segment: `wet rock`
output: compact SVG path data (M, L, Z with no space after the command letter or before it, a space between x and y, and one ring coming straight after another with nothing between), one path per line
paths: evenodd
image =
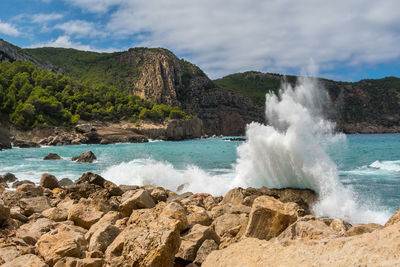
M197 253L194 263L198 265L198 266L202 266L201 265L210 253L215 250L218 250L218 245L214 240L210 239L206 240L205 240L198 250Z
M97 159L95 155L92 151L91 152L90 150L83 153L78 156L72 157L72 161L74 161L84 163L91 163L95 160Z
M71 206L71 207L68 214L68 220L72 221L77 225L83 228L88 229L99 220L103 216L104 212L100 211L98 207L96 207L92 201L87 199L80 199L78 203Z
M44 258L45 262L50 265L54 265L56 262L64 257L80 257L82 251L86 249L87 244L83 233L78 231L73 227L65 225L60 225L55 229L44 235L38 240L37 245L37 250L39 255Z
M29 216L35 213L41 213L45 210L51 208L50 203L48 198L43 196L37 196L39 197L24 198L20 200L18 204L21 209L21 214L26 215L24 216Z
M197 224L192 227L188 232L181 237L181 244L177 253L176 256L183 259L187 261L194 261L198 250L205 240L211 239L219 243L219 238L213 229L209 227Z
M17 178L14 174L10 173L5 173L5 174L0 176L8 183L14 182L18 179Z
M378 224L372 223L368 223L370 224L357 224L351 227L345 234L345 236L352 236L361 235L366 233L370 233L376 230L384 228L383 227L383 226Z
M121 211L122 215L126 217L131 215L133 209L150 208L154 207L155 203L151 196L147 191L148 190L140 189L133 196L126 200L119 206L119 210Z
M24 267L28 266L33 267L48 267L48 265L42 261L39 257L33 254L27 254L18 257L2 265L4 267Z
M60 187L60 186L56 177L55 176L48 173L43 173L40 180L40 186L44 187L45 188L52 189Z
M74 183L71 179L67 178L64 178L62 179L58 182L60 186L66 187L68 186L72 186Z
M254 202L249 216L249 220L246 231L245 235L249 237L255 237L260 239L264 239L268 240L279 235L282 232L291 224L297 220L297 215L298 205L294 203L283 203L276 199L272 197L266 196L261 196L256 198Z
M36 143L31 141L15 140L13 143L15 147L24 148L35 148L40 147L40 145Z
M62 159L59 155L54 153L51 153L47 155L42 159L45 160L62 160Z

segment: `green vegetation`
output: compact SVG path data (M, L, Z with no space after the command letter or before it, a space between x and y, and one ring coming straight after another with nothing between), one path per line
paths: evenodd
M256 104L263 105L265 102L265 94L271 92L278 93L281 83L283 76L278 74L265 74L257 72L250 71L250 72L239 73L226 76L219 79L213 81L217 86L229 91L240 93L247 96L251 97ZM286 76L286 78L289 82L294 83L297 77L293 76Z
M44 47L46 48L24 49L24 51L39 61L45 63L49 63L56 67L63 73L83 83L92 85L103 84L108 86L112 86L130 93L135 89L133 86L134 82L140 74L138 69L134 68L122 60L120 56L124 52L106 53L100 53L87 51L83 51L72 49Z
M160 122L168 118L190 118L185 113L177 108L164 105L158 105L135 96L119 90L112 86L83 84L61 74L57 74L45 71L28 62L16 61L12 63L6 62L0 63L0 116L8 116L10 122L20 129L29 129L37 127L70 126L76 124L79 119L90 120L104 120L115 121L126 119L135 121L139 119L146 119Z

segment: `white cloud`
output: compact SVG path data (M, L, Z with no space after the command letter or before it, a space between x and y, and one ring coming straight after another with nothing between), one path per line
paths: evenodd
M96 30L95 24L91 22L89 22L82 20L72 20L74 21L69 21L64 23L55 25L54 28L63 30L67 35L76 35L80 37L94 37L96 36L105 37L106 33Z
M108 11L113 6L115 6L125 1L121 0L63 0L68 3L72 4L81 8L85 11L91 12L94 13L104 13Z
M65 16L62 14L55 13L52 13L48 14L35 14L31 16L32 18L32 22L37 23L45 23L56 20L62 19Z
M15 36L19 36L20 34L19 30L14 26L11 24L4 22L0 21L0 33L6 35Z
M340 67L359 66L365 64L376 64L400 58L400 19L397 0L376 1L354 0L321 1L317 0L271 0L267 1L251 0L246 1L236 0L224 1L206 0L198 1L176 0L133 0L124 2L120 1L107 26L107 30L120 39L145 34L139 46L166 47L179 54L189 55L188 59L197 64L213 77L219 76L238 71L253 70L276 72L286 72L290 70L299 70L312 59L320 66L321 71ZM91 10L108 10L114 1L103 1ZM89 10L94 0L73 0L74 3Z

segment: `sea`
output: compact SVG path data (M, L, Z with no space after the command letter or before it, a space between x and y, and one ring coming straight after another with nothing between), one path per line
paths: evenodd
M144 185L148 184L164 187L177 192L209 193L215 195L223 195L234 187L307 188L314 190L319 196L319 200L312 208L315 215L320 217L341 218L351 223L375 223L384 224L400 205L400 134L363 134L347 135L335 132L335 124L324 118L323 113L329 100L326 93L312 80L303 79L293 89L290 84L283 84L279 96L266 94L266 106L265 115L268 119L268 125L253 122L246 126L246 141L230 141L228 137L220 138L203 138L180 141L151 141L147 143L122 143L103 145L79 145L42 147L38 148L16 148L0 151L0 174L11 172L21 180L27 179L38 183L42 173L51 173L59 179L68 178L75 180L85 172L96 173L119 185ZM70 159L88 150L93 151L97 158L93 163L78 163ZM63 160L42 160L48 153L55 153L61 156Z

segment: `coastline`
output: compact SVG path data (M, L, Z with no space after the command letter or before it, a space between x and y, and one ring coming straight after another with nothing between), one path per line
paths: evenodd
M220 266L241 266L247 264L262 266L274 262L280 265L319 264L326 266L335 266L339 260L350 265L361 264L384 265L397 263L396 249L400 244L400 212L396 212L384 226L370 223L353 225L339 218L319 218L314 216L311 207L319 198L313 191L305 189L234 188L223 196L213 196L206 193L174 192L155 185L134 186L117 185L96 174L84 173L76 182L60 180L50 174L43 174L39 185L23 180L13 191L6 188L17 181L6 176L1 184L0 221L2 225L0 241L0 261L6 266L17 266L24 263L33 266L87 266L123 266L127 264L141 266ZM348 245L356 245L358 253L348 251ZM239 251L249 251L245 255ZM380 242L371 242L377 238Z

